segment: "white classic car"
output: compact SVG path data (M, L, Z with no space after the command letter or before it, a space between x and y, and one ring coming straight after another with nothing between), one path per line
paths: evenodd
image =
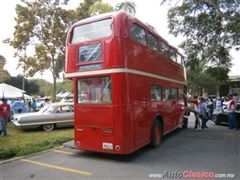
M56 127L73 127L74 112L73 103L53 103L47 105L41 109L37 112L27 113L17 114L13 116L12 123L17 127L19 127L23 129L32 128L37 128L42 127L44 131L51 131Z

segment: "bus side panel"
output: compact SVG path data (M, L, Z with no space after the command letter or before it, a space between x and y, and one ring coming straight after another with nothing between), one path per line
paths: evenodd
M129 106L131 107L132 111L132 116L134 127L133 131L134 133L135 149L138 149L143 146L149 143L150 141L150 136L152 120L148 115L147 110L147 102L149 97L148 80L146 77L132 74L128 74L129 94Z
M77 55L77 49L76 47L72 45L68 45L66 48L66 55L65 59L66 57L65 64L65 73L69 73L76 72Z
M132 110L131 108L130 110L128 105L129 99L129 87L127 83L127 77L126 73L113 73L112 76L113 83L112 86L113 91L112 96L113 94L113 99L114 109L116 110L114 114L114 134L115 144L120 146L121 150L120 148L121 153L125 153L124 154L133 152L135 150L134 148L133 141L134 143L133 131L134 125L133 127Z

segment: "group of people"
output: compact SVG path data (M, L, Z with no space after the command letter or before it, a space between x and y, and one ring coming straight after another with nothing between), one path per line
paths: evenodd
M195 116L195 124L194 129L203 130L201 129L208 128L207 124L208 120L211 120L212 118L213 112L215 108L216 110L217 111L222 112L223 106L222 107L223 101L223 100L219 98L214 103L212 99L211 99L207 102L205 101L207 100L202 97L200 97L194 96L192 100L191 98L188 102L189 106L188 105L188 110L189 112L193 112ZM227 104L228 115L229 127L231 129L235 129L239 128L237 126L236 114L235 112L237 105L237 99L233 99L233 95L231 94L229 94L228 99L224 98L225 103Z
M212 102L209 104L208 105L203 97L198 98L197 96L194 96L193 99L189 100L189 105L188 109L189 111L194 113L195 117L195 124L194 129L196 129L200 130L206 128L208 128L207 123L208 120L211 119L212 113L213 113L213 109L214 107Z

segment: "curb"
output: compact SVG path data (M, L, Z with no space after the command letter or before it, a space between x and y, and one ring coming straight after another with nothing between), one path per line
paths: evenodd
M43 153L49 152L53 150L60 149L58 148L62 148L65 146L62 145L57 147L56 147L42 151L35 153L23 156L16 157L9 159L1 161L0 160L0 165L15 161L22 159L27 158L34 156L39 155Z

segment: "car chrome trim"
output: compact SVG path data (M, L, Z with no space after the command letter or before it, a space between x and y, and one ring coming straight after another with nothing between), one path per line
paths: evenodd
M16 121L12 121L13 124L17 126L32 126L37 125L52 124L56 124L69 122L73 122L73 120L70 120L66 121L56 121L46 122L32 123L22 123L24 124L19 123Z

